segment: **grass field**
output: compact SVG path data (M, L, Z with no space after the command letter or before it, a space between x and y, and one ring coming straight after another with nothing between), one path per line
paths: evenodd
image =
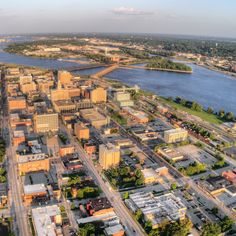
M174 101L170 101L165 98L160 98L163 102L178 110L184 111L190 114L198 117L205 121L206 121L213 124L218 124L218 125L223 123L223 122L217 115L211 114L208 113L204 111L200 112L193 110L189 108L185 107L180 104L175 103Z

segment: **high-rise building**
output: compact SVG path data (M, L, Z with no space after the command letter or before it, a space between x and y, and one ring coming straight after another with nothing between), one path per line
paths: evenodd
M69 84L71 83L71 80L73 77L71 73L67 71L58 71L58 82L59 80L62 85Z
M114 146L114 145L110 143L106 145L102 144L99 147L99 162L103 169L107 170L108 169L114 166L118 166L120 162L120 149Z
M52 80L46 80L40 79L42 80L37 80L38 88L40 92L48 94L50 93L50 89L53 87L54 83L54 81Z
M25 94L30 92L31 91L36 91L37 88L35 82L32 81L32 82L25 83L20 85L20 88L23 94L24 93Z
M34 122L34 128L35 132L39 133L43 132L42 133L51 131L53 132L58 131L59 128L58 113L45 113L39 114L35 113L33 118Z
M69 95L68 90L62 89L55 89L51 90L51 100L52 102L62 100L67 100L69 99Z
M78 139L84 139L88 140L90 136L89 133L89 128L87 127L82 123L76 123L74 127L74 132Z
M89 92L90 99L92 102L93 103L99 103L106 102L107 100L107 92L104 88L100 87L92 89Z

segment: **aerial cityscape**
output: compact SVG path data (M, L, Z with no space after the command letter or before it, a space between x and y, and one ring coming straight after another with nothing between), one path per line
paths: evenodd
M118 0L108 1L96 0L84 1L80 0L22 1L10 0L1 4L0 11L0 211L0 236L225 236L236 236L236 17L236 2L215 0L200 1L156 0Z

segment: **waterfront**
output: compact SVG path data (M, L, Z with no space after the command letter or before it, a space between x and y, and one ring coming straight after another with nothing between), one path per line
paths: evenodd
M187 99L196 101L200 103L205 107L212 106L216 111L222 108L226 111L233 111L236 115L236 91L235 93L236 85L236 80L234 77L230 76L217 72L195 65L191 64L193 70L193 74L184 74L164 72L156 71L152 71L140 69L119 69L105 76L110 79L118 80L125 83L129 85L139 85L142 89L150 91L161 96L168 97L172 97L181 96Z
M172 97L181 96L187 99L196 101L200 103L205 107L212 106L217 111L222 108L226 111L233 111L236 115L236 91L235 93L236 85L236 79L231 76L204 68L196 65L191 64L193 70L193 74L185 74L173 73L158 71L153 71L142 69L119 69L107 75L107 78L121 81L129 85L139 85L142 89L147 90L164 97ZM0 46L0 62L5 63L26 65L27 66L34 66L51 69L64 69L74 66L80 66L80 64L67 61L61 61L54 59L45 59L28 57L11 54L1 51L7 44L3 42ZM97 72L103 69L102 67L100 68L95 68L76 72L76 74L89 75ZM22 39L23 42L26 39Z
M37 58L24 56L14 54L10 54L6 52L3 51L4 49L9 43L18 42L32 41L33 39L30 37L20 37L18 38L13 38L12 41L5 43L0 43L0 63L4 63L22 65L28 66L39 67L49 69L58 69L70 67L75 66L79 66L80 64L68 61L62 61L54 59Z

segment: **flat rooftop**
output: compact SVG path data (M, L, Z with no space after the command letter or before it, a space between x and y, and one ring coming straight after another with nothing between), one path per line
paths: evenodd
M123 231L124 231L124 229L121 224L116 224L118 225L111 226L107 228L105 228L105 231L107 235L115 235L120 232Z
M187 130L180 128L175 128L177 129L173 129L164 131L165 134L171 134L186 133L187 131Z
M54 101L54 103L58 106L63 106L72 105L76 105L70 100L57 100L59 101Z
M80 111L81 116L85 119L91 121L103 120L107 118L105 117L97 111L94 109L84 109Z
M144 177L145 178L158 177L158 175L156 171L151 168L147 168L149 169L144 169L140 171L143 173Z
M35 194L39 193L46 192L46 188L44 184L35 184L33 185L24 185L24 191L25 195Z
M32 216L34 223L35 228L37 236L56 236L55 230L56 232L56 226L53 220L56 216L60 216L61 215L59 207L56 205L50 205L52 206L48 206L36 208L32 209Z

